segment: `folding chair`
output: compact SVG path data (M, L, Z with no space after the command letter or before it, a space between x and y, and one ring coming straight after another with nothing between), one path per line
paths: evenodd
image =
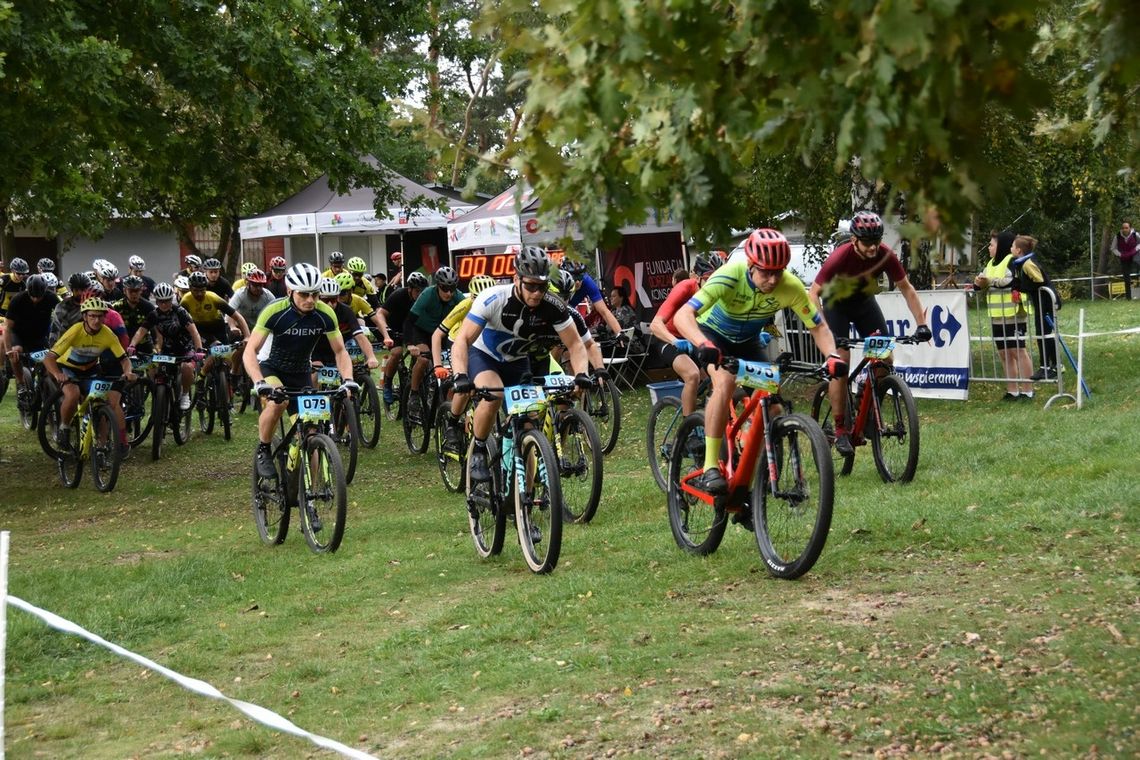
M629 361L629 351L632 344L632 340L634 328L623 329L621 334L625 339L625 347L619 351L615 351L614 355L609 357L603 357L603 364L605 368L609 373L611 378L620 386L618 382L621 373L624 367Z
M629 389L633 390L640 377L646 374L644 369L649 357L649 338L648 323L643 323L638 327L633 328L632 333L629 337L629 346L626 357L627 360L620 370L619 381L624 383Z

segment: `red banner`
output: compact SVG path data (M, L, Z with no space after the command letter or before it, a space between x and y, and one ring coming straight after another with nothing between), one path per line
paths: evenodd
M603 278L607 289L620 286L630 295L630 302L637 310L642 321L649 321L666 298L672 287L672 276L676 270L685 266L681 242L681 236L678 232L626 235L620 248L605 253Z

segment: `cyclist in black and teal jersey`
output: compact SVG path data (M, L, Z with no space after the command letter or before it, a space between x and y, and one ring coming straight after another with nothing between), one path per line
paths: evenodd
M405 334L406 345L417 352L418 358L412 369L410 384L411 393L409 398L413 414L419 413L415 407L419 402L419 391L431 357L430 350L432 335L453 307L458 287L458 277L454 269L448 266L442 266L433 274L434 284L423 290L413 305L410 313L411 335Z
M458 333L478 294L487 288L495 286L495 280L488 275L476 275L469 281L467 295L456 304L432 334L431 343L431 353L434 375L441 381L445 380L450 373L450 368L443 366L443 351L449 348ZM445 435L446 442L454 447L459 441L458 428L459 418L467 404L468 394L453 393Z
M809 297L804 283L786 270L790 257L790 248L784 235L773 229L758 229L749 236L743 248L712 274L708 281L674 316L674 326L691 343L697 365L707 370L712 380L712 390L705 411L706 442L704 471L695 482L698 488L712 494L725 493L726 485L718 460L729 404L736 387L736 375L717 366L725 355L751 361L766 360L766 347L770 338L764 330L781 309L790 308L808 328L819 350L828 357L827 368L830 377L846 377L847 365L837 354L833 336Z
M403 345L397 345L391 330L398 330L402 341L407 341L411 331L410 316L412 307L424 289L430 285L426 276L419 272L412 272L407 279L407 286L398 288L392 292L377 312L380 322L380 332L385 347L391 349L383 371L383 395L385 404L390 405L395 401L393 378L402 360L404 350Z
M290 267L286 275L287 297L275 301L262 311L243 354L244 367L257 393L266 400L258 422L257 473L268 480L277 476L271 453L272 436L289 403L270 402L268 397L275 387L298 391L311 386L311 356L320 336L326 336L332 348L336 365L344 381L342 387L353 393L359 389L353 379L352 362L345 349L334 310L318 299L321 271L311 264L301 263ZM271 334L274 338L268 356L264 362L258 361L258 352Z

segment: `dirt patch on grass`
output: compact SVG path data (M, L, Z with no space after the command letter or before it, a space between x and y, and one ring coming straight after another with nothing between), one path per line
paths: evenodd
M807 609L824 613L832 620L837 623L862 624L868 621L881 620L892 616L909 603L910 594L903 592L880 594L853 593L840 589L829 589L826 593L801 600L801 605Z
M151 550L145 550L143 551L126 553L118 555L112 563L116 565L136 565L141 564L144 560L163 559L170 559L182 553L172 550L163 550L159 551Z

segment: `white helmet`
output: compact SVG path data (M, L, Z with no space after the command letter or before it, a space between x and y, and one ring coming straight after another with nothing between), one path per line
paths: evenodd
M140 270L145 270L145 260L141 256L135 255L130 256L128 261L129 267Z
M49 290L54 292L58 287L60 283L56 275L52 272L48 271L49 272L44 272L39 275L44 281L48 289Z
M320 291L321 271L311 264L305 263L298 263L289 268L286 273L285 280L286 287L291 290L308 293L314 293Z
M92 264L93 269L99 276L110 279L116 279L119 273L117 267L109 261L105 259L97 259Z
M175 296L174 288L168 283L163 282L156 285L153 291L153 296L156 301L168 300L172 300Z
M174 287L184 291L190 288L189 278L185 275L179 275L174 278Z
M322 278L320 282L319 291L321 297L339 297L341 290L340 285L334 278Z

